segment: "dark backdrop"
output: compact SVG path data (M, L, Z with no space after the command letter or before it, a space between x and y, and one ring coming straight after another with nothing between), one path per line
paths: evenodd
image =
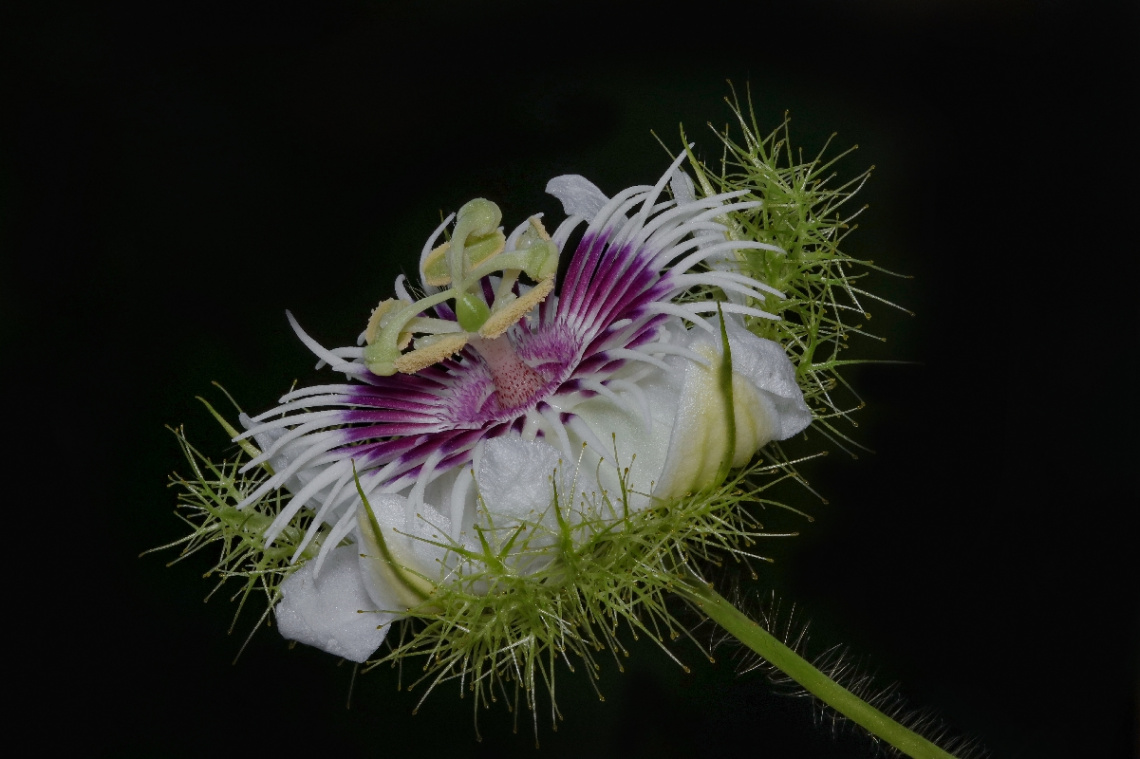
M814 727L807 703L776 694L759 674L738 676L727 654L710 666L693 647L675 648L694 670L688 676L650 646L637 644L624 672L603 671L603 704L579 673L562 678L560 731L542 725L539 755L525 720L517 737L502 706L482 716L483 743L474 741L470 703L446 688L411 717L418 695L396 691L394 671L357 677L352 709L344 709L352 672L322 653L288 648L272 629L259 632L236 665L231 663L256 616L248 613L227 636L233 606L219 596L203 606L205 558L165 568L169 555L137 555L181 535L166 475L184 466L168 426L181 424L206 451L229 451L225 438L193 399L219 381L250 410L268 406L292 380L314 381L313 360L287 329L286 307L324 344L347 344L440 217L476 194L499 200L509 224L536 210L559 211L541 192L550 175L581 172L609 192L658 178L668 159L651 131L676 150L680 122L711 159L717 143L704 124L726 122L726 79L751 90L761 124L771 128L790 110L793 140L812 152L835 130L837 146L860 145L839 167L847 176L876 165L850 252L915 278L878 280L880 290L916 313L913 318L875 306L871 326L891 341L854 347L851 353L915 361L852 373L868 405L854 434L877 453L853 461L837 452L808 472L827 504L793 493L814 523L773 515L770 526L802 533L764 548L778 561L759 580L813 620L813 651L843 643L886 683L1002 757L1130 756L1137 748L1135 481L1135 142L1135 3L831 2L658 5L435 2L410 11L365 1L316 3L6 4L0 13L4 82L0 160L0 321L8 408L10 657L25 669L8 684L41 745L82 740L85 754L115 756L253 756L254 752L567 756L722 754L791 757L874 756L865 738Z

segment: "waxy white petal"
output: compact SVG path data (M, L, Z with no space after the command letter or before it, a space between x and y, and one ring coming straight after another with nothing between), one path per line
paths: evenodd
M283 597L274 610L278 628L284 638L309 645L354 662L364 662L382 643L396 614L380 611L368 594L358 567L358 546L342 546L331 551L318 577L315 571L315 562L307 562L282 582L280 588Z

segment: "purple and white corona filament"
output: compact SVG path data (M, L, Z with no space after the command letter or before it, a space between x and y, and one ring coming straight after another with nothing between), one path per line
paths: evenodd
M726 463L741 467L766 443L795 435L812 421L784 348L749 332L743 318L775 318L752 305L779 292L743 274L707 266L749 248L775 249L756 241L730 241L716 217L751 205L726 195L697 199L676 163L656 185L632 187L610 198L581 176L558 176L546 188L564 204L567 217L550 235L535 216L507 235L499 229L499 208L486 200L473 200L439 226L422 250L420 290L414 296L402 277L395 284L396 297L378 305L358 346L328 350L315 342L289 317L302 342L349 382L304 388L285 395L275 409L242 421L263 452L246 468L267 462L275 473L241 503L244 507L283 487L293 496L263 537L270 544L304 509L315 514L295 561L323 528L319 552L285 580L276 614L283 636L362 662L381 644L391 621L464 571L456 547L475 546L475 535L548 522L556 486L564 520L622 517L622 509L640 510L710 485ZM717 378L724 347L718 308L723 315L733 370L731 402ZM543 560L540 534L517 557L521 570ZM680 297L714 290L729 296L721 302ZM557 289L554 278L562 255L572 255ZM583 222L588 224L571 254L567 241ZM725 420L734 414L735 440L727 439ZM435 245L454 218L450 242ZM674 200L662 192L672 178Z

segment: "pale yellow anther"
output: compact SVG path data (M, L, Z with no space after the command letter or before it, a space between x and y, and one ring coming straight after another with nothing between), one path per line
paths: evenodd
M539 217L533 216L528 219L531 225L543 241L551 241L552 239L546 230Z
M403 304L399 299L390 298L381 302L372 313L365 331L365 342L369 345L373 344L383 326L383 320L386 315L392 313L394 309ZM397 347L401 350L405 349L410 343L412 338L412 332L400 332Z
M468 337L467 333L444 333L446 334L433 335L417 340L416 349L402 355L394 361L395 369L402 373L412 374L441 361L458 352L467 344Z
M517 322L535 306L545 300L554 287L554 279L552 277L539 282L529 291L519 297L511 299L501 305L502 300L496 300L494 307L490 316L479 329L480 336L491 339L501 336L511 326Z

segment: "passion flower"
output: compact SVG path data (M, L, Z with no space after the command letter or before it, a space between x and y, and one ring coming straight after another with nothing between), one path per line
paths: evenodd
M262 452L244 466L270 465L274 473L237 505L240 509L283 487L293 495L262 536L269 545L304 512L314 513L291 559L305 563L283 583L276 616L283 635L358 662L369 658L401 611L427 603L436 586L463 574L463 555L477 550L479 536L549 519L557 488L562 487L561 517L573 523L612 519L701 490L724 479L729 468L746 465L761 446L804 430L812 418L783 347L749 332L742 320L775 318L751 304L780 293L745 274L707 268L706 262L743 249L777 249L767 243L728 240L717 216L758 205L728 194L677 201L663 192L670 177L682 182L674 165L656 185L632 187L610 198L582 176L557 176L546 189L564 204L567 218L549 235L536 215L504 235L497 206L483 199L472 200L435 230L422 251L417 295L402 277L373 313L358 346L328 350L306 335L290 315L299 337L322 361L351 381L292 390L272 410L242 421ZM514 542L519 566L546 565L535 536ZM320 531L327 531L313 560L304 560L304 552ZM554 279L563 255L571 256L561 283ZM712 293L736 293L731 301L715 300ZM582 223L587 225L574 246L569 243ZM454 219L450 241L438 240Z

